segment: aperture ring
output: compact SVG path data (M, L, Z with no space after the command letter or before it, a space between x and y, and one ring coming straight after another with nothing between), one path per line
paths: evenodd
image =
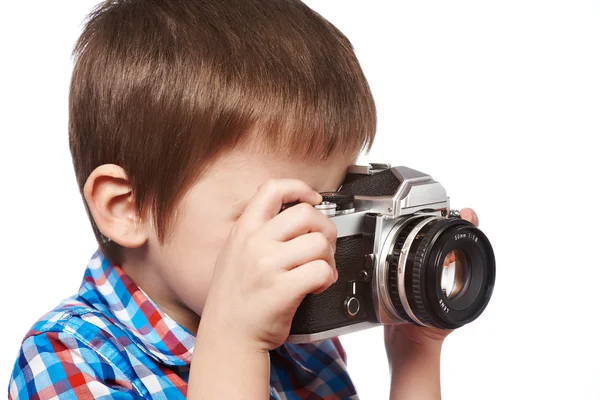
M411 284L412 292L411 305L414 305L414 313L420 320L432 326L441 327L433 321L426 309L425 302L426 302L425 295L421 289L422 281L425 278L424 275L426 271L425 258L432 242L436 235L440 230L436 228L444 224L449 220L445 219L442 219L431 225L420 242L415 253L412 265L412 275Z

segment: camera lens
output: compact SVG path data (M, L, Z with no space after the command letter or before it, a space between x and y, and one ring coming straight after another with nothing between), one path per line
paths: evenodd
M454 249L445 256L442 268L441 287L443 293L450 299L457 297L463 290L466 286L467 278L467 268L469 268L464 252L459 249Z
M400 223L393 235L393 243L388 256L387 291L391 305L400 319L420 325L449 329L457 328L476 319L487 306L493 290L495 279L495 260L492 247L486 236L470 222L457 218L445 218L430 216L418 216Z

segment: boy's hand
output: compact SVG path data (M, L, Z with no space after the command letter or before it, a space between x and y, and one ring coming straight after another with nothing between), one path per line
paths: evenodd
M231 339L260 351L268 351L281 345L288 337L292 320L297 308L306 294L322 292L337 280L338 274L335 265L334 257L337 234L335 225L324 215L313 207L322 201L321 196L300 180L271 180L260 187L233 228L216 262L213 278L202 317L203 323L209 324L211 330L217 330ZM281 212L282 204L296 201L302 203Z

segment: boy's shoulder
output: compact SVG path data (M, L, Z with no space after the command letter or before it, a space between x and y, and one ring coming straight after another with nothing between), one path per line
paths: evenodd
M134 364L144 363L153 364L158 358L152 348L148 349L149 343L143 341L115 315L115 311L101 303L90 303L87 298L77 294L63 300L53 309L45 314L36 321L25 335L22 342L22 347L28 347L28 342L35 343L34 337L45 336L56 342L67 343L69 347L85 348L96 353L100 359L125 373L129 371Z
M182 398L180 389L184 384L183 380L176 380L162 372L151 357L143 351L135 336L104 310L98 309L96 304L92 305L76 294L64 300L56 307L39 318L28 331L23 339L9 385L9 399L28 398L36 395L42 398L58 397L65 398L79 397L82 393L90 398L102 397L120 393L128 393L134 398L145 398L159 392L170 393L172 398Z
M128 376L131 369L130 357L126 354L131 351L129 347L134 342L134 338L117 321L113 320L104 312L89 304L77 294L64 300L53 309L42 316L34 323L24 337L22 343L22 351L29 353L60 353L65 351L78 353L86 361L93 359L98 362L109 364L113 368Z

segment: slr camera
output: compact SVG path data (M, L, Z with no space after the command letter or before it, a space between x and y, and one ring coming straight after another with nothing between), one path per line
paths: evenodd
M493 250L487 237L471 223L460 218L458 212L449 209L449 199L443 186L424 173L402 166L392 167L388 164L370 164L366 166L351 166L348 170L344 182L337 192L323 193L323 202L315 207L330 217L337 227L337 243L335 259L339 275L337 282L320 294L308 294L299 307L294 317L288 342L296 343L317 341L383 324L396 324L409 323L446 329L455 329L476 319L487 306L493 290L495 279L495 260Z

